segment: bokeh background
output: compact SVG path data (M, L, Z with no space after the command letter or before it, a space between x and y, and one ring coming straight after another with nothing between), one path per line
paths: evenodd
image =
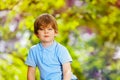
M67 47L73 59L72 65L72 69L73 73L77 76L79 80L120 80L120 0L0 0L0 80L26 80L26 77L27 67L24 63L25 61L30 47L35 44L39 41L33 33L33 24L37 16L43 13L47 13L51 14L56 18L59 28L59 34L56 38L56 41L60 42L62 44ZM36 80L39 80L39 75L38 70L37 68L36 75Z

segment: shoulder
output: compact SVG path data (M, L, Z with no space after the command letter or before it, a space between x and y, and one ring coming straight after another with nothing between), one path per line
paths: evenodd
M39 44L36 44L32 46L31 47L29 50L29 54L32 55L37 55L40 51L41 50L39 46Z
M67 50L67 48L63 45L57 42L57 48L60 50Z
M35 50L39 49L39 44L40 43L36 44L32 46L31 46L30 50Z

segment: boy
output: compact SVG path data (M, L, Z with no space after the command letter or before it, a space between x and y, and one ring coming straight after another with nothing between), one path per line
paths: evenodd
M53 16L46 13L41 15L35 20L34 25L34 31L35 35L39 38L40 41L41 42L31 47L31 50L30 48L29 53L27 59L25 63L28 65L27 80L35 80L35 67L37 66L40 72L40 79L43 80L71 80L71 75L72 75L71 71L71 67L70 62L71 64L72 59L67 49L63 46L54 40L54 37L57 35L58 31L57 24L55 18Z

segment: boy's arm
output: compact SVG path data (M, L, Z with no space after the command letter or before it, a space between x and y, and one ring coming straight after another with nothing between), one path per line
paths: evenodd
M35 80L35 76L36 68L29 66L28 67L27 76L27 80Z
M71 80L71 75L72 77L71 71L71 67L70 62L67 62L62 65L63 71L63 80Z

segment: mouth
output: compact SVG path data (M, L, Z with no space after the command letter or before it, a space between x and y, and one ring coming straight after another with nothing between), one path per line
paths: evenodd
M47 35L43 36L46 37L50 37Z

